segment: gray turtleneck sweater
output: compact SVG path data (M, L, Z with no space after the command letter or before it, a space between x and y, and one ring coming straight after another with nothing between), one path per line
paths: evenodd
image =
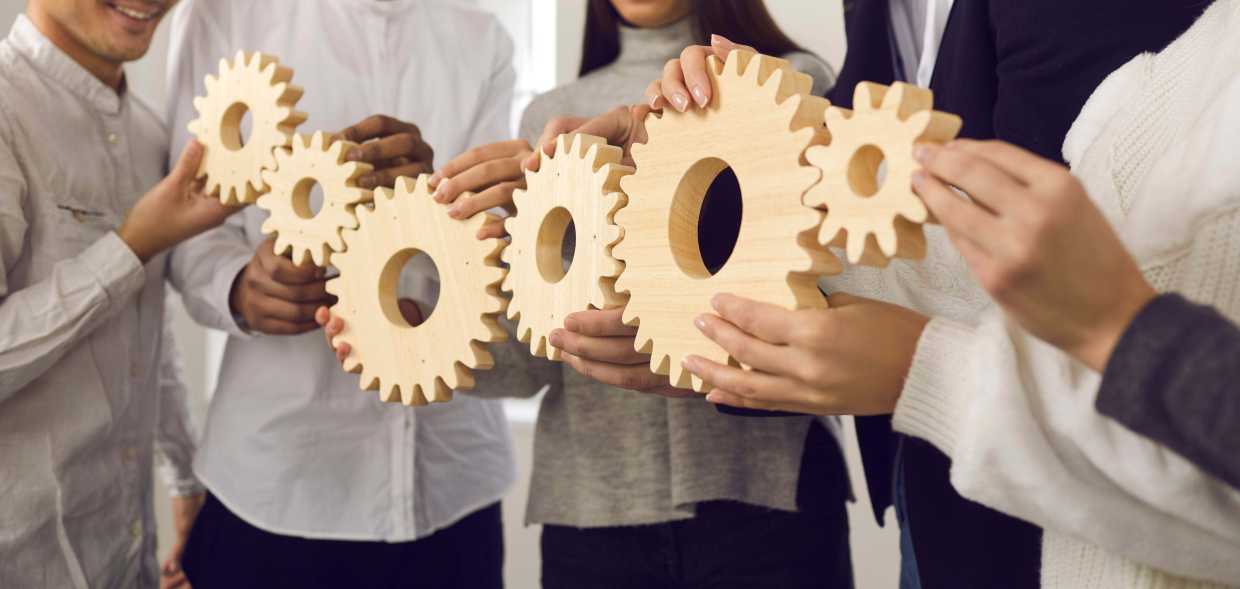
M693 517L696 502L730 500L780 510L795 511L803 450L812 417L759 418L737 417L719 413L701 398L670 399L614 388L586 379L565 365L562 387L553 386L542 402L536 429L534 461L526 522L587 527L602 527L659 523ZM617 106L643 102L646 86L661 75L663 65L695 41L689 19L663 29L621 28L621 53L616 62L535 98L525 111L520 128L522 137L534 143L549 120L560 115L595 116ZM834 76L828 64L808 53L785 55L797 69L815 77L814 93L820 95L833 84Z

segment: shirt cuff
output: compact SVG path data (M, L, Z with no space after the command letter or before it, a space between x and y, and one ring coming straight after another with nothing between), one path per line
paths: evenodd
M130 297L142 289L145 282L145 270L143 264L126 243L114 232L108 232L84 251L78 258L81 265L94 276L95 280L102 286L108 297L108 307L113 311L127 303Z
M972 360L969 343L973 336L973 329L967 325L936 317L928 323L919 340L912 364L893 415L893 428L902 433L924 439L949 456L953 456L957 442L958 428L967 403L966 380Z

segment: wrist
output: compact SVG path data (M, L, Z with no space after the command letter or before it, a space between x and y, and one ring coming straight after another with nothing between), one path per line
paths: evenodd
M144 264L157 254L161 249L148 239L149 232L140 229L136 229L126 220L116 231L121 240L125 243L139 260Z
M1139 287L1132 290L1130 295L1126 296L1111 307L1111 312L1099 316L1100 321L1082 338L1081 343L1073 349L1068 350L1073 357L1098 372L1103 372L1113 351L1131 323L1144 307L1157 296L1157 292L1142 279Z

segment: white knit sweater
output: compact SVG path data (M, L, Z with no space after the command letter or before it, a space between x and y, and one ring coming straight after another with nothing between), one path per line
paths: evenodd
M1042 586L1076 588L1157 588L1214 586L1206 581L1240 584L1240 493L1205 474L1177 455L1098 414L1094 407L1100 376L1007 321L973 282L964 263L938 228L931 230L930 258L923 263L897 263L894 272L851 271L833 287L905 304L934 316L923 335L895 415L895 429L930 441L953 459L952 482L963 496L1044 527ZM1065 156L1135 256L1154 287L1212 305L1233 320L1240 320L1240 0L1220 0L1182 37L1158 55L1141 55L1111 75L1089 100L1065 142Z

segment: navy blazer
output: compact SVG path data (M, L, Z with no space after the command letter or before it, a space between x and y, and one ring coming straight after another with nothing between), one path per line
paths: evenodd
M1159 50L1186 30L1210 2L1201 0L955 0L938 54L932 82L937 109L960 115L964 122L960 137L980 139L999 138L1060 162L1064 136L1091 93L1108 74L1139 53ZM1035 587L1039 585L1041 530L960 497L949 482L950 460L925 441L893 435L889 416L857 418L856 423L869 491L879 523L891 500L895 450L901 447L910 530L923 587ZM893 82L897 71L888 0L844 0L848 53L836 86L828 96L833 104L851 108L853 87L860 81Z

